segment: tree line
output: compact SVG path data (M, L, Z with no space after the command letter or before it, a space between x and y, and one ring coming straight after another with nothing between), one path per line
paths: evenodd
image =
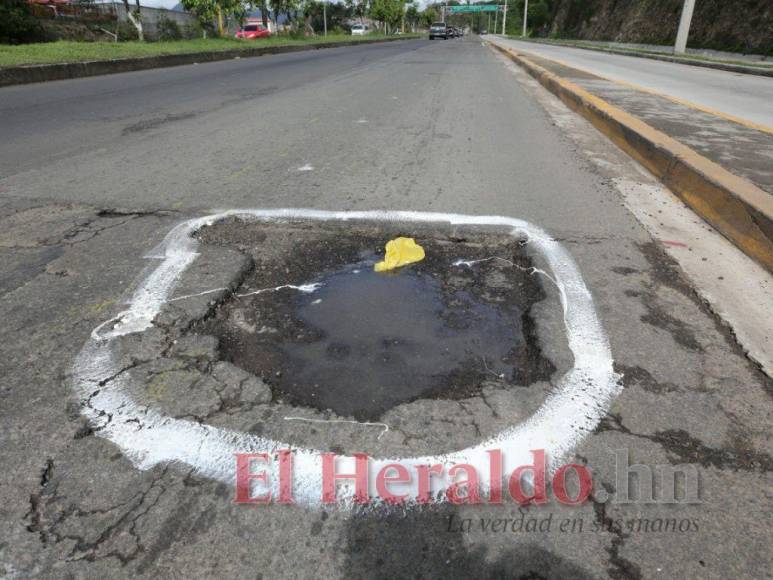
M388 33L399 28L414 30L426 24L425 10L421 10L417 2L405 0L346 0L334 3L317 0L181 0L183 6L198 17L205 26L215 22L217 34L223 35L223 21L228 18L243 21L249 12L259 9L264 26L268 26L270 20L287 22L291 32L307 35L317 33L322 27L323 9L326 14L328 28L344 30L348 22L367 17L377 22L383 32ZM130 0L122 0L126 3Z

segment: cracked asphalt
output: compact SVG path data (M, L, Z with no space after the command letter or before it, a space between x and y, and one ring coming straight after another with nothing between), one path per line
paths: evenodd
M641 196L669 212L669 194L587 125L474 37L444 42L418 40L290 54L0 89L0 333L0 576L10 578L166 577L171 578L542 578L765 577L771 569L771 379L748 356L730 326L704 298L705 289L727 275L711 266L735 250L704 226L689 240L698 218L687 218L664 231L643 218ZM234 505L234 489L175 463L140 470L81 413L90 402L78 400L68 382L75 358L95 327L118 314L151 266L153 250L177 223L216 210L238 208L392 209L502 215L524 219L546 230L572 254L594 299L623 387L603 421L565 459L591 468L595 487L591 500L579 506L433 505L408 511ZM385 455L445 451L467 447L529 417L573 361L565 344L558 292L543 281L544 298L530 307L540 351L555 368L551 378L513 389L491 380L461 399L438 397L402 402L381 416L389 432L353 423L289 422L270 385L226 360L211 334L188 332L196 322L216 315L262 259L272 264L295 248L292 236L272 246L255 236L236 245L206 244L175 290L178 297L222 289L167 304L151 330L119 341L121 372L131 376L140 396L170 415L254 433L267 433L296 444ZM615 460L625 450L631 462L652 467L691 464L698 473L700 503L620 503ZM689 243L707 267L705 278L688 277L663 242ZM350 418L296 405L292 413L307 418ZM582 529L563 529L562 521L581 522Z

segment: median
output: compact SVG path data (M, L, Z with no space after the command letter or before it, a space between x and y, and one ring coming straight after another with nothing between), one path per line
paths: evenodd
M514 61L571 109L583 116L614 143L645 167L698 215L768 271L773 273L773 177L768 170L773 129L661 93L595 75L526 51L509 47L506 40L498 38L491 41L492 46Z
M345 35L332 35L327 37L297 39L287 38L270 38L257 41L229 39L202 39L162 42L128 42L112 43L60 42L5 46L0 46L0 86L67 79L240 58L244 58L300 51L411 39L419 35L406 35L394 36L372 35L361 37Z

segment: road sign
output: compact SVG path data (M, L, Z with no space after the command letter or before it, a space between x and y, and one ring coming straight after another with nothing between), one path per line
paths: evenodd
M497 5L479 5L465 5L449 6L448 9L450 14L466 13L487 12L495 12L499 9Z

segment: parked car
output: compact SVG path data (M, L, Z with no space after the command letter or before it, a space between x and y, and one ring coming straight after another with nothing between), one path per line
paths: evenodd
M253 23L247 23L240 30L236 32L235 37L238 39L250 39L265 38L271 35L270 30L261 24Z
M369 33L370 29L366 25L362 24L355 24L351 26L351 35L365 35Z
M429 35L429 39L432 40L436 38L448 39L448 28L444 22L436 22L431 25Z

